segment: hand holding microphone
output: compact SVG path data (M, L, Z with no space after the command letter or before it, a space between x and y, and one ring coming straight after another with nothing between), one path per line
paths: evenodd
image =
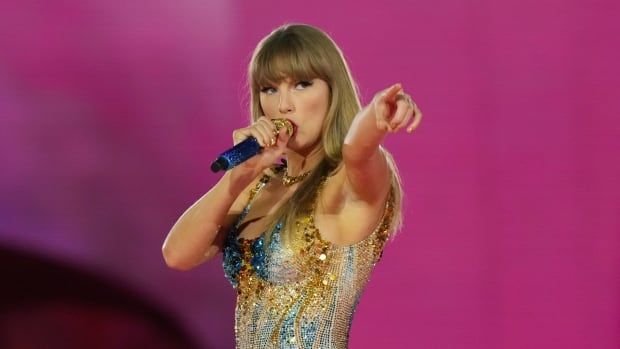
M295 130L293 124L287 119L272 119L262 116L254 123L248 127L239 129L233 132L233 138L234 146L221 154L218 157L211 165L211 171L216 172L222 170L228 170L243 163L242 167L259 173L266 168L274 164L283 153L290 138Z

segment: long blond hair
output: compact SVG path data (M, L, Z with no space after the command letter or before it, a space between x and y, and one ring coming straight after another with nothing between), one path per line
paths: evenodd
M330 89L329 106L323 126L321 142L324 152L324 156L308 177L300 185L290 199L278 209L267 226L266 240L269 241L271 233L278 222L282 223L281 234L282 242L290 241L294 230L295 222L305 213L304 209L311 205L324 176L328 175L342 163L342 148L345 137L354 118L361 109L358 88L353 79L342 52L332 39L318 28L305 24L283 24L260 41L253 53L248 69L248 83L251 94L251 116L253 123L264 114L260 105L260 88L289 77L297 81L319 78L327 82ZM402 188L397 168L390 153L381 146L380 150L386 158L391 174L391 184L394 195L394 213L390 224L391 232L399 231L402 220L401 210L402 200Z

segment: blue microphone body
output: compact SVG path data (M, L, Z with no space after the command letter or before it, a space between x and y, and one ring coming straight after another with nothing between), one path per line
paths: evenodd
M218 157L211 165L212 172L225 171L230 169L236 166L261 152L261 147L255 137L250 136L236 145L222 153Z

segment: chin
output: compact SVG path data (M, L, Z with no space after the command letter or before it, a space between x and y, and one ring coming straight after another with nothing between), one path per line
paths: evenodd
M287 143L287 148L299 154L306 155L310 153L320 142L320 139L318 139L313 142L309 142L302 139L293 138Z
M301 144L296 140L292 139L294 140L290 140L287 145L287 148L293 151L298 152L304 149L304 148L303 144Z

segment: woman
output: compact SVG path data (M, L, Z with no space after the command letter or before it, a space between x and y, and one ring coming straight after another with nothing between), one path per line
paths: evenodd
M398 83L376 94L371 103L362 109L351 74L340 50L326 34L315 27L300 24L282 26L263 39L254 51L249 67L252 125L232 132L235 144L253 135L264 148L261 153L226 173L218 183L187 210L173 226L163 245L163 255L168 266L186 271L223 252L225 274L238 293L235 317L235 333L238 348L345 348L354 311L373 266L379 260L386 240L400 225L402 191L396 167L390 155L380 144L387 133L397 132L408 126L407 131L412 133L423 115ZM273 119L286 119L297 127L291 136L284 127L277 131ZM281 165L275 164L282 156L286 159Z

